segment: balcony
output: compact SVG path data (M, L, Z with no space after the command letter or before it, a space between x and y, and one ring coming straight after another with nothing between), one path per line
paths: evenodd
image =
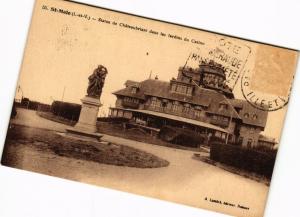
M203 117L195 116L194 112L193 111L187 112L179 111L175 111L167 107L157 107L153 106L149 105L151 106L146 106L145 109L148 110L164 113L174 115L191 119L201 121L206 122L208 121L206 117L205 116Z
M162 107L152 106L151 105L145 108L152 111L163 112L167 113L166 112L166 108L164 107Z
M217 125L221 127L228 127L229 123L229 121L227 120L213 119L211 119L210 122L212 124Z
M137 102L130 101L132 102L128 101L124 101L123 99L122 104L122 106L125 108L138 109L139 107L139 103Z

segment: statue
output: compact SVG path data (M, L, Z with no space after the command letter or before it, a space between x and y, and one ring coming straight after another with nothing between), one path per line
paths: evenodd
M101 96L103 86L104 86L105 79L108 72L106 68L102 65L99 65L94 71L92 75L90 75L88 79L89 81L88 87L87 90L87 95L90 97L97 97L97 98Z
M100 142L103 135L98 132L97 121L100 106L102 106L100 102L100 98L104 84L106 76L108 73L107 69L103 65L99 65L88 78L89 81L87 91L87 95L81 99L82 104L81 107L79 119L75 126L66 129L68 135L73 137L86 139L95 141Z

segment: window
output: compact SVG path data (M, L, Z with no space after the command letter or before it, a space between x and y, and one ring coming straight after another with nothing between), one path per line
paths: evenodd
M167 107L168 103L168 100L167 99L163 99L161 104L163 108L164 107Z
M194 112L196 118L202 117L201 116L201 110L195 110L195 114Z
M178 112L179 110L179 106L174 104L173 107L173 111Z
M176 92L181 92L181 85L177 85L176 88Z
M178 102L176 100L173 104L172 109L174 112L180 112L180 106Z
M171 89L172 92L175 92L176 90L176 84L172 84Z
M250 137L247 142L247 147L250 148L252 147L252 143L253 141Z
M187 113L189 113L191 106L191 105L187 103L185 104L184 105L183 111Z
M131 100L133 99L129 97L125 97L124 100L124 101L129 102L133 101Z
M216 137L221 138L222 134L220 131L216 131L215 134Z
M161 107L161 101L155 97L153 97L151 101L151 106L156 107Z
M136 94L137 92L137 87L135 86L133 86L131 90L131 93Z
M245 118L249 118L249 114L247 113L245 113L244 116Z
M198 110L202 110L202 107L200 106L195 106L195 109Z
M182 94L188 95L192 95L193 88L190 86L179 84L172 84L171 87L171 92L176 92Z
M258 116L255 114L253 116L253 120L256 120Z
M139 100L135 98L130 97L126 97L125 96L124 101L127 102L139 103Z
M115 117L118 115L118 110L113 110L112 114L114 118Z
M243 137L239 137L238 142L239 145L242 145L243 141Z
M183 110L184 113L189 113L190 111L190 107L184 107Z
M226 133L222 133L221 136L222 134L221 138L225 140L226 138Z
M172 109L172 103L170 102L169 101L166 105L167 109L170 110Z
M228 109L228 104L224 103L220 103L219 105L219 109Z
M185 94L186 92L186 87L185 86L181 86L181 93Z
M192 95L192 87L188 87L187 89L187 93L188 95Z
M118 110L118 112L117 116L119 117L123 117L124 116L124 112L122 110Z

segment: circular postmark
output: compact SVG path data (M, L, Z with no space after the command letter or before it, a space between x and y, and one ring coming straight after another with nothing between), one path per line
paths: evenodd
M251 83L253 82L251 74L245 73L244 74L241 78L241 87L242 93L247 102L251 104L254 107L261 110L266 111L276 111L283 108L284 107L288 104L290 92L290 88L286 96L280 96L273 94L265 93L261 91L255 90L251 87ZM275 85L277 84L272 84Z

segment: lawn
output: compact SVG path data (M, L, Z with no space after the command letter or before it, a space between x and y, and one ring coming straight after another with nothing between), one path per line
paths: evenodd
M123 129L122 124L118 123L106 122L98 121L97 124L98 131L101 133L119 137L136 141L141 142L157 145L169 147L186 150L194 151L198 152L200 148L186 147L188 146L179 145L167 142L161 140L155 136L151 136L151 135L138 129ZM71 126L74 126L76 122L65 119L61 117L56 116L49 112L37 112L38 115L43 118L53 121Z
M134 128L130 129L124 129L121 124L106 122L102 122L98 121L97 124L98 132L114 136L132 140L145 143L162 146L174 148L179 149L188 150L198 152L200 148L189 147L181 145L174 144L172 143L166 142L160 139L156 136L152 136L148 133L145 132L141 129Z
M169 162L154 155L134 148L123 145L111 144L102 144L95 142L86 141L69 138L58 134L54 131L36 128L17 125L12 125L8 132L4 149L2 161L2 164L9 166L13 166L17 165L19 160L16 152L23 147L29 148L34 151L42 152L43 154L47 153L77 159L112 165L132 167L143 168L155 168L168 166Z

